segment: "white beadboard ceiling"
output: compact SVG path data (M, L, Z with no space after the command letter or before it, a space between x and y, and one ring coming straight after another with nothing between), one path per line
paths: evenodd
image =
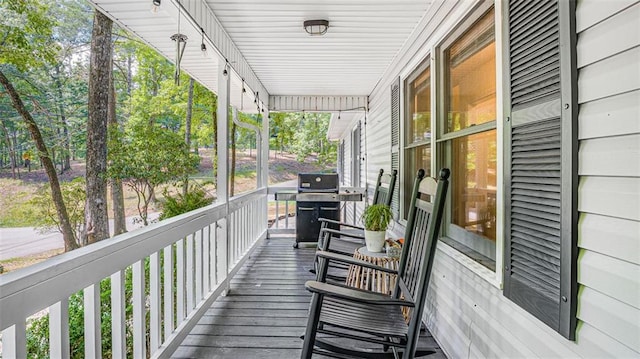
M228 60L230 68L231 84L230 100L232 105L245 112L258 112L254 94L259 93L259 101L264 107L268 106L268 96L293 99L303 103L309 98L296 99L295 96L309 96L342 98L341 104L354 97L365 97L371 94L383 74L421 20L429 10L433 0L164 0L155 13L151 12L152 0L88 0L98 9L156 49L171 61L175 59L175 44L169 37L178 31L178 18L180 18L180 32L187 35L188 39L181 66L183 70L214 92L218 93L218 75ZM340 120L334 110L331 122L329 137L336 138L349 129L357 117L355 112L343 112ZM303 30L303 20L326 19L331 25L324 36L310 36ZM200 48L203 28L209 53L203 58ZM242 92L243 78L248 91Z
M207 0L206 2L261 81L271 95L366 95L370 94L378 80L426 11L430 1L421 0ZM303 20L326 19L330 24L327 33L322 36L310 36L303 29Z

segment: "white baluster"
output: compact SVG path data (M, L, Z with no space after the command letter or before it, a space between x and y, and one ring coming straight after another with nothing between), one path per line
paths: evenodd
M150 352L152 355L160 347L161 341L161 303L160 282L160 252L158 251L150 255L150 283L149 281L150 289Z
M194 241L193 234L188 236L186 242L187 242L186 249L187 247L186 260L186 281L187 295L186 302L187 308L186 313L188 316L195 307L194 296Z
M134 263L132 267L133 271L133 292L132 296L133 306L133 358L146 358L146 307L145 284L145 270L144 259Z
M50 355L51 358L66 358L70 357L69 336L69 322L68 299L65 298L49 307L49 311Z
M119 271L111 275L111 290L112 340L112 356L114 359L121 358L126 358L126 322L125 309L125 284L124 271Z
M195 237L195 303L196 305L200 302L203 297L202 292L203 260L202 261L203 233L202 229L197 231Z
M164 248L163 258L164 280L164 318L163 316L164 324L164 335L165 341L173 333L173 305L174 301L173 294L173 252L172 254L173 245L170 245Z
M2 340L3 358L26 358L26 326L24 321L19 322L14 325L2 331Z
M186 316L185 311L185 257L184 259L185 254L184 239L180 239L176 244L176 278L177 276L176 285L176 304L177 310L176 314L177 320L178 327L182 322Z
M100 295L100 283L96 283L84 289L84 322L85 358L101 358L102 353L101 342L101 318Z
M211 260L210 255L211 229L211 226L206 226L208 227L203 228L203 293L209 293L211 287L210 264Z

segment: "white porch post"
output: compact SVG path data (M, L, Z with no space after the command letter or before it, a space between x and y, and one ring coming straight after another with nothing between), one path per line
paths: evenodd
M223 66L218 72L218 77L219 91L217 99L217 151L218 155L217 170L217 200L224 202L227 207L227 214L224 220L217 222L220 226L217 238L223 239L218 244L218 272L224 272L225 279L229 273L229 237L228 224L229 219L228 210L229 194L228 173L229 169L228 138L229 109L230 103L230 67L228 70L226 61L220 61Z
M259 187L268 187L269 169L269 146L270 134L269 130L270 124L270 114L268 108L265 108L263 115L262 127L261 158L261 170L260 182Z

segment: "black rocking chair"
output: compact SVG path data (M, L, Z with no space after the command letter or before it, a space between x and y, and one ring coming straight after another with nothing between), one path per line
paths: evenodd
M437 184L434 178L424 178L424 171L420 169L414 183L411 205L406 230L404 243L398 271L393 270L332 252L318 250L319 266L316 281L308 281L305 285L306 289L312 292L312 296L301 358L308 359L314 353L337 358L413 358L434 353L431 349L417 351L417 345L425 302L448 185L449 169L442 169ZM330 284L325 282L329 262L338 262L360 266L398 275L392 296L343 286ZM345 346L345 339L349 345L352 341L378 344L382 347L377 350L361 350L353 346ZM403 315L402 308L408 308L408 323Z
M332 238L328 250L334 252L347 255L352 255L357 248L364 246L364 229L363 227L336 221L328 219L320 218L321 226L318 247L322 247L325 238ZM375 188L372 204L385 204L389 206L392 200L397 174L397 170L393 170L390 174L385 174L383 169L380 169ZM328 228L329 223L340 226L339 230Z

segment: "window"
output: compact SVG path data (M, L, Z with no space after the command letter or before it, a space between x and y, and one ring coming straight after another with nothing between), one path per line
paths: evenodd
M427 175L431 175L431 75L428 58L405 80L404 155L404 178L402 191L404 200L402 218L407 218L413 182L418 169L424 169Z
M455 240L454 246L487 267L495 271L496 244L497 137L496 132L496 71L494 11L491 10L484 14L470 27L447 42L441 47L442 89L441 97L443 111L440 120L439 139L440 147L443 151L443 161L452 169L452 176L446 236Z

